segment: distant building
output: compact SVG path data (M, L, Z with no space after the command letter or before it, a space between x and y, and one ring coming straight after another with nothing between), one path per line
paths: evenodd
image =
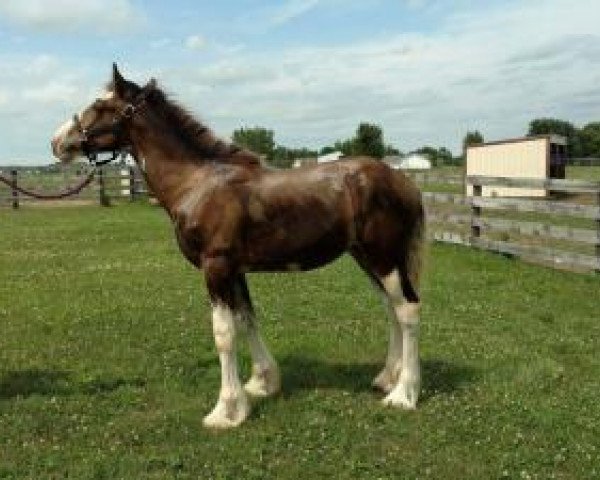
M318 156L317 158L317 162L320 163L325 163L338 160L344 156L345 155L341 152L339 151L335 151L330 153Z
M491 142L466 147L466 176L481 176L543 179L554 178L565 178L565 168L567 160L566 151L567 141L565 137L554 135L544 135ZM482 196L510 196L543 197L547 194L545 189L536 189L484 186L482 190ZM467 185L466 192L468 196L472 195L472 186Z
M413 153L404 157L396 156L385 157L384 159L391 167L395 169L410 170L428 170L432 168L431 161L425 156L417 153Z
M293 164L293 168L298 168L306 165L310 165L317 164L317 158L315 157L304 157L302 158L298 158L294 160Z
M383 158L383 161L388 164L391 168L396 169L400 169L400 166L404 158L403 156L397 155L388 155Z

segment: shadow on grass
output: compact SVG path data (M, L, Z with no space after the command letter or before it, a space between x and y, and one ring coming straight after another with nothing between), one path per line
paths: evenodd
M19 371L8 371L0 375L0 400L37 395L46 396L65 396L78 394L93 395L112 392L122 387L144 387L146 382L140 379L106 378L98 378L82 382L74 382L70 373L63 371L36 369L28 369Z
M372 380L382 367L380 363L331 363L320 360L299 355L292 355L280 359L280 365L282 372L282 384L283 395L288 396L292 395L295 390L318 388L335 388L357 393L369 391L373 391L371 384ZM475 381L477 377L477 372L474 368L464 365L457 365L443 360L431 359L424 359L421 364L422 386L420 402L424 402L438 395L452 392L464 385Z
M452 393L467 384L476 382L480 375L479 371L471 366L451 363L444 360L434 359L427 359L422 362L422 370L421 374L422 380L422 388L419 403L423 403L436 396L442 394Z

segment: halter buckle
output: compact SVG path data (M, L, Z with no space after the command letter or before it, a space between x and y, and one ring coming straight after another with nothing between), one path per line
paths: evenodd
M124 119L131 119L135 113L136 109L133 105L129 103L125 107L121 113L121 117Z

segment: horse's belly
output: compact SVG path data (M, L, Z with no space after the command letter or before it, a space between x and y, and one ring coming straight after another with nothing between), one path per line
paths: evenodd
M251 271L301 271L313 269L324 265L338 258L347 248L347 237L342 229L333 229L318 238L303 238L300 232L289 232L285 234L280 233L268 239L264 238L248 246L248 255L244 263L246 268Z

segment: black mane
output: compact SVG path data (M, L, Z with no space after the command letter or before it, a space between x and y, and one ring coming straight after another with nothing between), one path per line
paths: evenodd
M145 96L146 100L152 107L154 113L159 116L170 129L170 133L176 137L186 148L203 159L212 159L226 163L239 163L260 165L260 158L255 154L232 143L226 142L218 138L210 129L195 118L189 111L172 100L168 96L163 90L156 86L152 86Z

